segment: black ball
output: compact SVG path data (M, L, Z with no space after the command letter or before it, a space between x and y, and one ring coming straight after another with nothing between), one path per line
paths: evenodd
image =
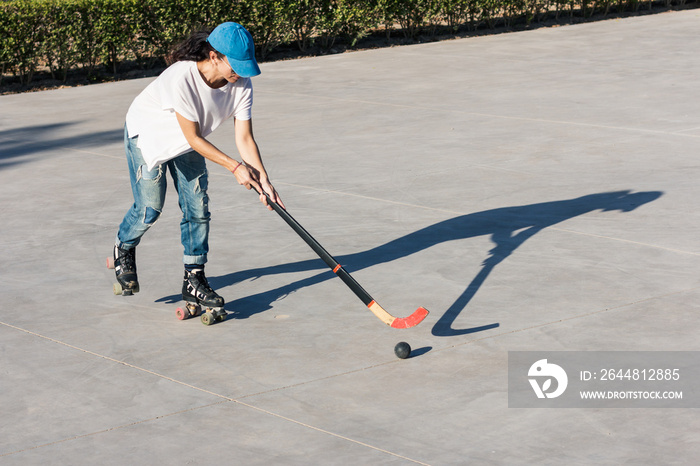
M397 357L401 359L405 359L409 357L411 350L411 348L409 344L405 342L400 342L395 346L394 351Z

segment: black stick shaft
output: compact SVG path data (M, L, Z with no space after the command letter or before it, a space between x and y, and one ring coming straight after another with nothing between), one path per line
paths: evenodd
M311 248L338 276L356 295L367 306L374 300L362 287L322 246L316 239L310 234L284 209L271 199L267 193L265 193L268 203L285 221Z

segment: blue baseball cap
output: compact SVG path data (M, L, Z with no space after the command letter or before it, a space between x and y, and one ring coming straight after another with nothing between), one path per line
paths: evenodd
M233 22L225 22L216 27L211 33L207 40L216 51L225 55L229 63L235 72L239 76L247 78L259 75L261 71L255 58L255 49L253 39L250 33L240 24Z

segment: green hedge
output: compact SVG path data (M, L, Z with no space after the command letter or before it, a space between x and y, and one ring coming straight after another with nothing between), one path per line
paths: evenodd
M634 10L652 5L652 1L636 0L196 0L10 0L0 3L0 62L3 71L17 75L23 84L29 83L37 69L48 68L54 78L65 80L71 70L82 68L91 73L99 66L104 66L116 73L119 60L136 60L144 69L163 59L172 45L195 29L233 20L246 26L255 38L258 56L261 61L277 47L295 45L303 52L313 46L328 50L340 39L351 46L371 32L383 29L388 36L397 31L409 39L421 34L434 34L438 31L455 31L485 27L511 26L516 22L527 23L566 16L587 16ZM661 6L683 5L687 0L661 0Z

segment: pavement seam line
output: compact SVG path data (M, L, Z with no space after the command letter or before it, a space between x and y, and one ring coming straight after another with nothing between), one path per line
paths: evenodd
M79 435L25 448L23 449L1 454L0 457L8 456L25 452L62 443L105 433L142 424L171 416L201 409L229 402L226 400L214 403L182 410L153 417L154 418L145 419L97 431Z
M443 113L448 112L494 119L502 119L561 125L578 126L590 128L618 130L645 133L696 138L700 138L700 135L690 134L685 134L674 131L668 131L607 125L561 120L552 120L541 118L522 117L465 111L451 108L438 108L427 106L400 104L388 102L368 101L360 99L347 99L330 96L310 95L311 94L297 93L293 94L270 90L260 91L263 92L287 96L292 95L300 97L317 99L322 98L335 101L344 102L357 103L376 106L381 105L416 110L430 111Z
M223 399L223 401L202 406L179 411L99 431L60 440L0 455L1 457L55 444L99 434L144 423L177 414L228 402L232 402L291 423L343 440L421 465L430 466L429 464L359 441L273 412L233 398L210 391L138 366L63 342L47 336L0 321L0 324L25 333L102 359L144 372L177 384ZM282 390L288 387L284 387L255 394L257 395ZM337 374L319 380L341 376L346 374ZM313 380L296 385L302 385L318 381ZM352 372L366 370L362 368Z
M418 208L438 212L460 215L469 215L466 213L447 209L424 206L385 199L340 191L282 182L276 182L278 184L328 193L360 198L413 208ZM685 254L689 255L700 256L700 253L698 253L671 248L614 237L583 232L572 230L554 226L548 226L544 229L549 229L569 233L629 243L677 253Z
M700 256L700 253L698 253L660 246L640 242L636 241L596 234L571 230L559 227L547 227L550 229L558 231L593 237L605 239L609 239L628 243L643 246L664 250L671 252L697 256Z
M126 158L122 154L122 156L113 155L104 153L90 151L73 147L67 148L72 151L76 152L104 157L121 160Z
M331 432L291 418L269 411L268 410L245 403L238 400L232 400L239 404L269 415L316 431L322 433L362 446L402 459L418 464L426 466L430 466L429 464L377 447L339 434Z

